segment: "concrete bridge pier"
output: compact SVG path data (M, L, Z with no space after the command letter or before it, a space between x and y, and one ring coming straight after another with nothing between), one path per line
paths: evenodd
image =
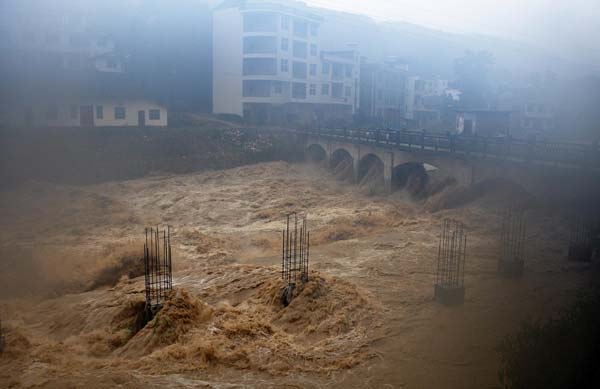
M385 152L383 156L384 156L383 161L384 165L383 176L384 180L385 192L388 194L392 193L392 178L394 166L394 152Z

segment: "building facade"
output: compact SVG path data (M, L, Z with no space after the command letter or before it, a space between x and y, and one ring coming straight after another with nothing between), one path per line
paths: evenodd
M370 63L364 57L361 64L360 83L360 118L362 122L372 124L385 126L391 128L398 128L403 127L405 120L405 94L408 65L400 61L392 60L381 63Z
M478 136L487 137L506 136L510 134L511 111L480 109L478 110L457 110L456 115L456 133L466 136Z
M19 127L150 127L163 127L168 125L168 112L165 107L155 102L141 99L115 98L89 98L85 99L73 98L62 98L51 102L46 100L31 102L24 104L19 102L8 106L9 109L0 111L0 124L4 126Z
M451 109L460 100L460 91L449 87L449 81L442 79L424 79L414 76L407 78L405 93L405 116L411 127L415 128L437 130L454 127L454 113Z
M319 31L322 18L311 9L298 2L282 2L272 3L248 0L225 2L213 11L213 113L218 114L236 115L257 123L301 123L312 124L338 120L351 120L359 105L358 97L359 57L356 50L333 51L321 51Z
M52 127L137 126L167 126L168 116L166 107L145 97L124 77L125 67L120 55L115 53L115 43L109 34L98 31L88 20L85 13L77 9L39 8L23 7L17 2L12 2L0 16L0 82L3 86L0 96L0 126Z

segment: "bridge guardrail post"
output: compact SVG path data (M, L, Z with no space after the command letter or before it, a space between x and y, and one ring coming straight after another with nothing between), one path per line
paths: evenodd
M425 148L425 140L426 130L424 129L422 130L421 139L421 150L424 150Z

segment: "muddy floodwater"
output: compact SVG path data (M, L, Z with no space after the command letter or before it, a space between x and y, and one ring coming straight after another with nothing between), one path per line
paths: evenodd
M543 206L528 208L525 276L511 281L496 276L502 210L521 195L510 188L493 187L456 209L439 209L434 198L415 200L402 191L386 196L373 195L369 189L341 182L331 173L317 166L273 162L226 170L174 176L157 174L141 179L76 187L34 181L0 193L1 274L0 315L6 340L5 352L0 356L0 387L207 387L468 388L498 388L498 358L495 348L501 337L517 330L522 319L545 317L569 300L590 278L587 265L566 262L567 228L559 209ZM172 225L174 292L157 318L143 327L136 321L144 300L144 281L139 268L145 226ZM432 300L441 221L448 216L463 221L468 235L464 306L442 307ZM287 308L280 305L281 232L286 212L307 212L311 236L310 278Z

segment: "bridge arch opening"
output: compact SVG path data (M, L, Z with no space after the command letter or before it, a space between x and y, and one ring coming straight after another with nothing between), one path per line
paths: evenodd
M392 171L392 191L406 190L410 195L415 197L423 193L427 185L429 178L425 164L418 162L406 162L394 167ZM428 164L427 167L436 168Z
M317 144L310 144L306 149L306 162L320 163L326 160L327 154L324 148L321 146Z
M369 188L369 193L375 194L376 193L385 193L384 163L379 157L374 154L367 154L359 161L358 178L358 185Z
M351 182L354 178L354 160L350 153L346 149L341 148L334 151L331 156L330 162L330 166L334 175L339 179L343 181Z

